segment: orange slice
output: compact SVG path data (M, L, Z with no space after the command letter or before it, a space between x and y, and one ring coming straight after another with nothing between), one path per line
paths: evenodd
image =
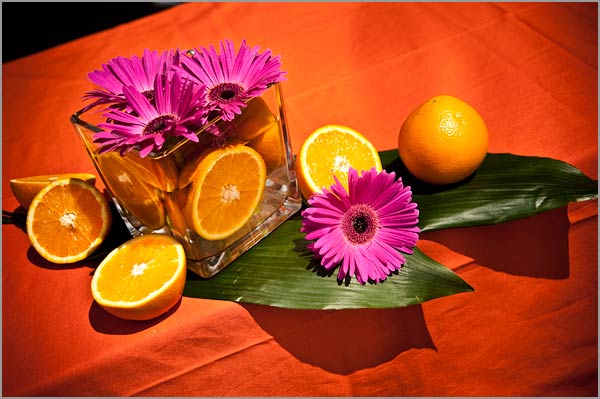
M94 300L103 308L110 313L121 318L131 320L149 320L157 317L169 311L181 298L186 280L186 259L183 247L176 239L171 236L163 234L147 234L129 240L110 252L96 269L91 282L91 290Z
M260 203L264 190L266 178L266 167L263 159L256 151L249 147L240 144L230 145L210 150L201 160L196 171L189 211L194 229L198 235L208 240L219 240L230 236L246 224Z
M43 188L51 182L59 179L72 178L77 178L88 182L93 185L95 184L96 175L85 173L66 173L64 174L56 174L42 175L19 178L11 179L10 184L11 189L17 200L23 208L28 208L36 194Z
M89 183L78 179L69 178L55 180L44 187L34 198L28 210L26 223L27 233L32 245L41 256L47 260L57 264L73 263L84 259L95 251L105 239L109 231L112 219L108 203L99 190Z
M335 182L333 176L336 176L347 189L348 171L350 167L356 169L359 173L375 167L378 171L382 170L381 160L377 151L371 142L364 135L349 127L338 125L327 125L319 128L309 135L303 144L296 159L296 168L299 187L304 197L308 199L313 193L330 186Z
M135 164L116 152L109 152L97 156L98 165L106 184L110 190L118 199L121 204L136 218L144 225L154 230L161 228L165 223L165 210L160 195L160 191L149 184L139 175L140 169L136 168Z
M181 190L186 188L197 179L198 174L200 170L199 165L209 153L215 149L215 145L210 145L209 147L201 148L194 154L188 156L182 169L179 176L179 189ZM229 145L243 145L247 143L231 137L228 142Z

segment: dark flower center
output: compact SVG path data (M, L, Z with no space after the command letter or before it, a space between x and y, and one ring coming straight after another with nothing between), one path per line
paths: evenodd
M169 129L173 126L176 120L176 116L171 114L165 114L167 115L162 115L152 120L148 123L144 129L144 134L153 134L160 133L164 132Z
M225 90L220 93L220 97L227 100L232 98L234 97L236 93L234 91L230 90Z
M243 87L237 84L233 83L220 83L209 90L208 96L210 100L215 103L224 104L230 103L235 100L246 91Z
M369 226L369 222L366 216L362 215L359 216L352 220L352 226L357 233L361 234L363 233L367 230Z
M154 90L152 89L145 91L141 94L148 99L149 102L153 103L154 99Z
M344 235L347 240L354 244L363 244L369 242L375 234L378 226L378 219L377 214L373 208L364 204L358 204L352 206L343 216L341 228Z

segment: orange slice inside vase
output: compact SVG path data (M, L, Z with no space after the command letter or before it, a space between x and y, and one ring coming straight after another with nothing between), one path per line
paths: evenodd
M189 212L196 233L207 240L217 240L227 238L236 232L249 221L257 208L263 196L266 178L266 167L263 158L253 149L240 143L210 150L203 157L194 173L194 182Z

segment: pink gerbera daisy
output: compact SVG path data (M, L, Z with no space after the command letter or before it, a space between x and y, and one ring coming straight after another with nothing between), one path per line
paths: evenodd
M182 56L181 61L181 67L195 79L207 88L208 107L220 111L224 120L232 120L236 114L240 114L247 100L253 97L259 96L273 83L284 80L284 73L280 69L281 65L280 56L273 57L269 49L260 54L258 46L251 48L243 41L237 54L231 40L220 41L220 55L212 44L209 49L203 48L189 52L190 56Z
M135 148L139 150L140 156L145 157L152 151L159 151L167 139L171 137L184 137L197 143L198 139L194 129L206 122L207 115L202 103L204 90L194 82L183 80L177 72L169 75L158 75L155 80L153 89L154 95L154 101L150 101L145 95L132 86L124 86L123 91L124 96L132 111L131 113L116 109L111 109L103 115L112 123L102 123L97 126L105 130L94 134L94 142L99 143L101 147L100 152L114 151L118 150L123 154Z
M179 63L180 54L178 50L165 51L159 55L157 51L145 49L141 59L136 56L129 58L119 56L102 65L102 69L94 71L88 74L89 79L100 87L86 93L83 98L94 100L87 108L102 104L115 104L117 108L122 108L127 105L123 90L123 86L131 86L137 91L145 95L148 99L152 100L154 96L154 83L156 76L166 73Z
M384 281L393 271L400 269L406 261L401 252L412 254L419 236L417 203L412 202L412 193L410 187L403 185L401 179L395 180L395 173L383 171L378 173L375 168L365 172L360 177L355 169L350 167L348 181L348 192L336 177L334 185L320 193L313 194L308 201L309 207L302 212L303 220L300 232L306 232L306 240L316 240L308 245L324 268L329 270L339 265L338 279L343 280L345 276L355 276L360 283Z

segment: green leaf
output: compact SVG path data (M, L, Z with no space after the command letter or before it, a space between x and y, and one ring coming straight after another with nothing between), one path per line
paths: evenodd
M409 173L401 162L395 149L381 152L382 163L386 169L395 171L402 177L405 184L411 186L420 211L420 226L422 231L435 230L456 227L496 224L537 214L563 206L570 202L589 200L598 198L598 182L586 176L576 168L569 164L555 159L529 156L521 156L510 154L488 154L479 169L466 180L450 186L431 186L418 181Z
M350 282L337 282L336 271L326 272L312 257L303 234L299 232L302 217L297 213L229 266L211 279L189 276L183 295L187 296L255 303L281 307L304 309L383 308L408 306L436 298L474 290L467 283L450 270L428 257L416 247L414 255L406 255L407 262L401 270L382 283L361 285L353 278ZM454 227L493 224L533 215L562 206L571 201L579 201L597 198L598 189L597 181L587 177L574 167L563 162L546 158L519 156L508 154L488 154L476 173L464 181L448 186L434 186L423 184L410 175L400 160L396 150L380 152L383 166L402 177L405 184L411 186L420 210L420 225L423 231Z
M11 212L3 209L2 212L2 224L11 224L20 225L24 226L26 223L26 213L24 212Z
M361 285L354 278L350 281L338 282L336 277L337 271L326 271L312 257L312 252L306 248L307 242L299 231L301 224L301 216L296 214L221 272L210 279L189 277L183 294L187 296L255 303L287 308L306 309L385 308L399 307L421 303L428 300L461 292L474 291L471 287L455 274L417 249L413 255L406 256L407 262L401 270L382 283Z

